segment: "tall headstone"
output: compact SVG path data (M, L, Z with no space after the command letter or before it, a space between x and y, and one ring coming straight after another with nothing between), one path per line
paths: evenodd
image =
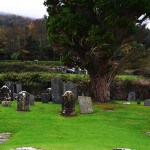
M148 99L144 101L144 106L150 106L150 99Z
M65 116L70 116L75 115L75 99L74 95L72 91L66 91L62 97L62 107L61 114Z
M80 109L80 113L83 114L92 113L93 111L92 102L91 97L83 96L78 96L79 105Z
M16 93L18 93L22 91L22 84L16 84Z
M10 98L11 93L10 89L5 85L1 88L1 105L6 107L11 106L11 96Z
M77 98L77 94L78 96L77 91L77 84L76 86L73 82L69 81L64 85L64 92L67 91L72 91L75 97L76 98Z
M51 79L51 83L52 93L52 102L57 104L61 103L61 101L63 93L64 88L64 84L60 77L53 77L55 78Z
M135 101L136 99L136 94L133 90L132 92L129 92L128 97L128 101Z
M17 110L20 111L29 111L30 96L30 94L25 91L20 92L18 93L17 102Z

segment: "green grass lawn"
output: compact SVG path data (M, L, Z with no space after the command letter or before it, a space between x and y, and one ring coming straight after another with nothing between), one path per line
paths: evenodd
M30 107L30 112L20 112L16 111L16 103L15 100L12 104L12 107L4 107L0 106L0 132L11 132L13 133L10 139L6 142L0 145L0 150L10 150L19 147L29 147L40 148L44 150L111 150L116 147L129 148L135 150L150 150L150 137L144 133L150 131L150 107L143 106L143 102L141 105L136 105L136 103L132 103L131 105L124 105L119 102L116 104L100 104L96 103L93 105L94 109L94 113L90 114L80 114L78 104L76 104L76 117L64 117L60 115L61 105L55 104L43 104L39 102L36 102L36 105ZM106 111L110 109L114 111Z

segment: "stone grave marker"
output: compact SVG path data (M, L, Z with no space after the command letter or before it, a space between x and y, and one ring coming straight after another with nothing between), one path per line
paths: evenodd
M80 108L80 112L81 114L92 113L93 111L92 102L91 97L83 96L78 96L78 99Z
M53 77L55 78L51 79L51 83L52 93L52 102L58 104L62 103L61 102L62 97L64 89L64 84L60 77Z
M42 103L49 103L50 98L50 94L48 93L42 93L41 95Z
M132 149L126 148L115 148L112 150L130 150Z
M16 84L16 92L17 94L22 91L22 84Z
M148 99L144 101L144 106L150 106L150 99Z
M10 93L11 99L12 101L13 99L13 94L15 90L14 86L13 86L12 82L8 81L4 83L6 84L5 85L11 90L11 95Z
M5 142L10 139L10 137L12 133L8 132L4 132L6 133L0 133L0 144L4 143Z
M64 92L68 91L72 91L75 97L76 99L77 97L77 84L76 86L73 82L69 81L64 85Z
M124 103L122 104L128 105L132 103L129 101L125 101L121 103Z
M133 90L132 92L129 92L128 96L127 100L128 98L128 101L135 101L136 99L136 94Z
M20 92L18 93L17 102L17 110L20 111L29 111L30 96L30 94L25 91Z
M11 93L10 89L5 85L1 88L1 105L7 107L11 106L11 96L10 98Z
M65 116L71 116L75 115L75 99L74 95L72 91L66 91L62 97L62 107L61 114Z
M30 94L30 105L35 105L35 96L32 94Z

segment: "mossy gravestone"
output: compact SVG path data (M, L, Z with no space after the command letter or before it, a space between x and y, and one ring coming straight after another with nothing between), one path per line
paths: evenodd
M25 91L20 92L18 93L17 102L17 110L20 111L29 111L30 96L30 94Z
M10 98L11 93L10 89L5 85L1 88L1 105L5 107L7 107L11 106L11 96Z
M75 99L74 95L72 91L66 91L62 97L62 107L61 114L65 116L71 116L75 115Z

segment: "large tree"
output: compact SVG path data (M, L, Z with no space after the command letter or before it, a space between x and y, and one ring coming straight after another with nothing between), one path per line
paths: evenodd
M91 80L91 84L94 94L94 98L98 101L105 102L109 101L110 97L110 84L115 76L121 71L128 68L132 64L138 60L145 57L149 51L149 50L145 48L143 44L141 44L143 37L142 26L142 22L149 16L150 12L150 0L45 0L44 4L47 6L47 10L49 15L47 21L47 25L49 37L51 45L55 50L60 51L63 55L66 62L70 63L74 62L74 64L87 69ZM139 18L143 13L143 17Z

